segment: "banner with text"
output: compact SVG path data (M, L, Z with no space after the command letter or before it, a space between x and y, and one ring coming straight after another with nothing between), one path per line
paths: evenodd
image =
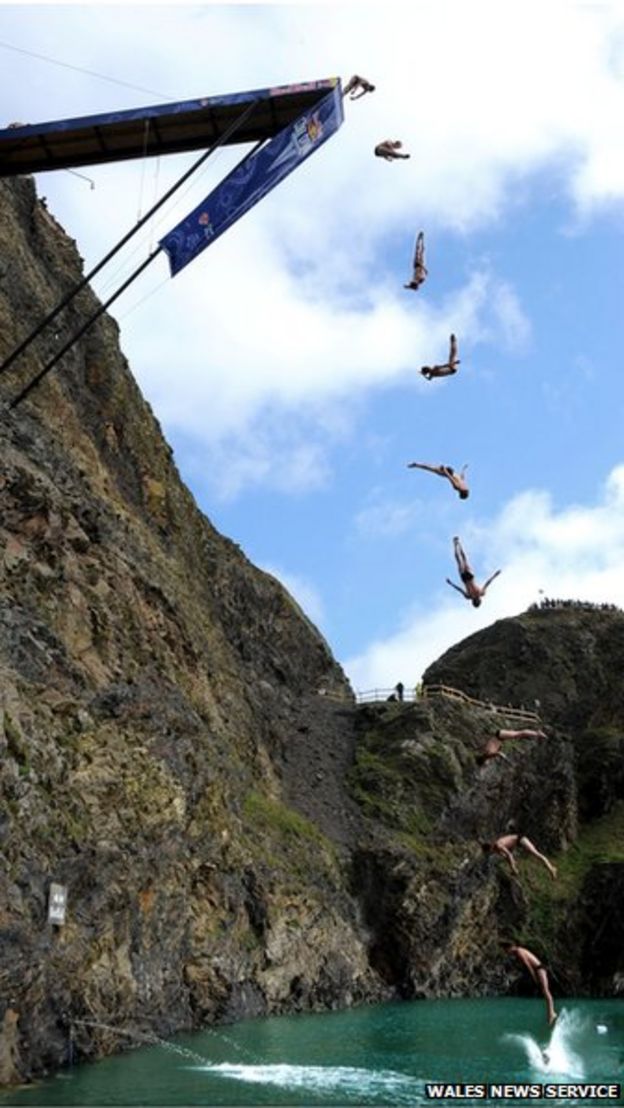
M168 253L172 277L182 269L322 145L339 127L343 121L342 97L339 84L312 108L303 113L295 122L282 130L263 147L243 161L190 214L160 241L159 245Z

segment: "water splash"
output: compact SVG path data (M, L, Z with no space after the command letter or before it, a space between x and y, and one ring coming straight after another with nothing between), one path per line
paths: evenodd
M325 1093L336 1090L343 1096L352 1094L358 1098L392 1094L409 1094L409 1103L414 1104L415 1081L413 1077L391 1070L370 1070L359 1067L299 1065L285 1063L252 1065L238 1065L224 1062L201 1067L204 1071L214 1075L248 1083L270 1085L282 1088L303 1089L312 1092Z
M585 1072L582 1059L573 1047L574 1040L578 1039L585 1022L572 1011L562 1010L551 1032L550 1040L543 1047L529 1034L506 1034L504 1039L518 1043L525 1052L527 1060L532 1069L538 1073L552 1077L563 1077L584 1080Z

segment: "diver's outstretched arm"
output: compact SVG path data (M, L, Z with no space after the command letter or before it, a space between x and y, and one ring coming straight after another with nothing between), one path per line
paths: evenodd
M483 594L487 590L489 586L502 571L499 568L483 585L482 588Z

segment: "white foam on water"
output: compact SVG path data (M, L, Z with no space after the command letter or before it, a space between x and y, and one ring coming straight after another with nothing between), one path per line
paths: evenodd
M524 1050L529 1064L533 1070L544 1075L571 1078L582 1080L586 1077L582 1059L572 1048L572 1041L580 1032L583 1021L578 1019L573 1011L562 1010L552 1030L550 1041L542 1048L531 1035L508 1034L503 1037L508 1041L516 1041Z
M394 1071L375 1071L357 1067L307 1066L283 1063L248 1065L226 1062L191 1068L232 1079L250 1083L267 1084L288 1088L301 1088L317 1091L338 1090L343 1093L354 1093L360 1095L414 1090L414 1078Z

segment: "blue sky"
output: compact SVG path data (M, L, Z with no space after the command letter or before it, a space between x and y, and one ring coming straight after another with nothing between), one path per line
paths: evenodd
M500 617L518 613L543 593L624 603L624 391L622 385L622 238L624 226L624 9L621 5L449 2L402 5L0 5L0 80L5 121L33 122L324 77L362 73L377 85L376 93L346 106L346 123L328 144L172 282L163 257L116 306L123 349L173 448L180 471L209 518L257 563L283 580L319 627L358 689L412 682L449 645ZM88 169L96 188L66 173L38 175L38 188L92 266L194 157ZM241 152L223 151L154 232L142 236L142 253L128 255L117 281L221 178ZM444 583L455 576L452 535L460 534L480 581L503 569L478 611ZM468 466L471 498L461 503L442 479L405 467L412 460ZM417 373L422 364L445 360L451 330L458 335L462 363L455 378L427 383ZM415 232L425 230L429 278L416 294L406 291ZM401 138L412 159L392 165L373 158L373 146L385 137ZM64 66L7 49L7 44L63 62ZM107 270L95 287L107 292Z

